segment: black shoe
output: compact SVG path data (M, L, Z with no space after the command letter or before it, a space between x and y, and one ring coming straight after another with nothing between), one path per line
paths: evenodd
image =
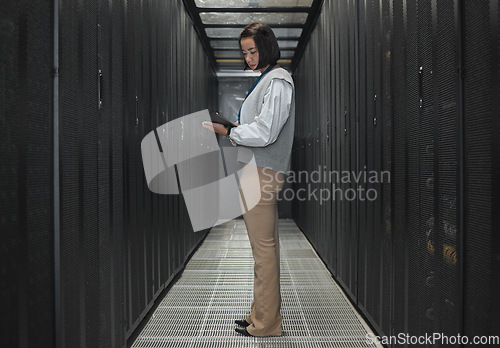
M246 327L244 328L235 328L235 331L238 333L242 334L244 336L248 336L253 337L253 335L248 332L246 328Z
M235 320L235 323L240 326L245 327L249 326L250 324L245 320Z

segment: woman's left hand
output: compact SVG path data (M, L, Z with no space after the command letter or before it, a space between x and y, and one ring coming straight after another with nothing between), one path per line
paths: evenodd
M205 121L201 124L206 128L212 130L217 133L222 135L225 136L227 135L227 129L222 124L210 122L211 121Z

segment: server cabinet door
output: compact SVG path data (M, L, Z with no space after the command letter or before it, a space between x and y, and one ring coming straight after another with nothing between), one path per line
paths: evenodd
M465 160L463 164L464 178L463 196L464 216L463 244L458 249L458 260L463 259L464 290L465 300L463 311L464 317L464 333L470 337L474 335L497 335L500 331L500 322L498 314L500 303L498 295L500 288L500 255L500 243L498 230L500 219L498 212L500 192L499 188L500 166L500 144L499 140L500 122L498 102L500 93L500 87L498 77L500 73L500 34L498 23L500 12L498 1L487 1L483 2L463 1L464 17L464 72L464 111L463 138Z
M59 7L60 79L60 97L59 101L60 113L60 148L61 240L62 328L63 346L99 346L99 285L98 166L98 130L99 118L97 44L98 31L97 27L98 9L97 1L90 0L78 2L62 2Z
M55 309L54 294L55 275L54 268L54 220L59 215L54 210L54 202L59 200L53 195L54 168L54 136L57 117L54 113L53 102L54 53L53 38L53 1L39 1L2 1L0 17L0 168L0 229L2 237L0 256L2 260L0 294L2 305L2 316L0 320L2 343L4 347L54 346L57 339L54 334L56 325L54 319L60 304Z
M340 139L339 150L340 163L339 168L341 174L349 178L342 179L340 185L340 197L336 198L340 200L340 209L339 216L340 224L337 235L338 239L337 252L337 269L339 280L345 287L347 292L356 299L357 246L358 240L357 232L356 185L351 173L356 172L356 94L355 70L356 66L355 51L355 9L353 1L346 0L337 2L337 20L339 24L339 42L340 48L339 55L340 73L338 77L340 81L339 100L340 109L339 122L341 130L339 135Z
M123 155L123 54L123 28L124 10L122 2L112 2L105 0L100 0L98 4L97 63L97 87L98 91L97 104L98 112L97 135L98 194L99 258L99 309L100 319L99 341L101 346L115 347L123 345L125 338L125 308L123 304L124 292L124 250L125 244L124 234Z

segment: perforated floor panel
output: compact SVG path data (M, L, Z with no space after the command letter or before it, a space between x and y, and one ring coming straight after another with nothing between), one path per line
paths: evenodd
M235 332L234 319L243 319L248 315L252 299L253 279L253 260L246 230L243 220L234 220L213 229L187 265L182 275L163 300L132 346L138 348L161 347L184 348L238 347L322 348L331 347L376 347L367 341L366 336L372 331L352 307L308 242L292 220L280 220L281 280L283 337L245 337Z

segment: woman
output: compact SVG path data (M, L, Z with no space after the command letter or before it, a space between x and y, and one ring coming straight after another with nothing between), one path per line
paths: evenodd
M254 261L254 297L251 307L251 313L246 319L234 321L242 328L236 328L237 332L246 336L282 336L282 328L280 282L280 272L277 195L284 182L284 175L289 169L294 130L295 109L294 104L294 85L290 74L276 63L281 56L276 38L270 27L262 23L254 22L244 28L238 40L247 67L262 73L247 95L238 115L238 127L227 129L220 124L207 122L206 127L211 128L216 132L227 137L234 145L250 148L254 155L257 171L245 170L239 179L242 183L251 176L251 172L258 172L261 194L260 203L243 215L252 249ZM238 156L239 161L247 163L245 159Z

